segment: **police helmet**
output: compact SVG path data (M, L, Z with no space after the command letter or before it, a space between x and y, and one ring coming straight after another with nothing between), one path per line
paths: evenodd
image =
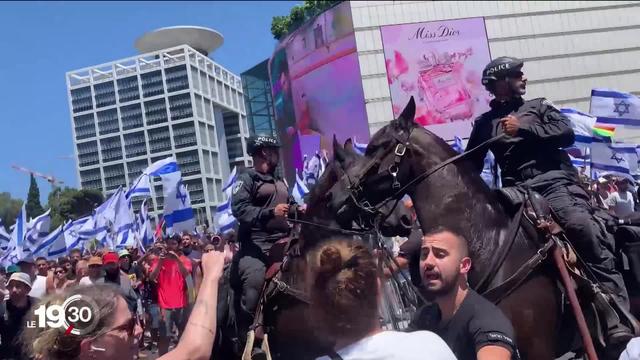
M247 153L252 156L260 149L269 147L274 148L280 148L281 145L277 139L271 136L265 135L256 135L250 137L247 142Z
M524 64L523 60L512 57L499 57L490 62L483 71L482 76L482 83L488 91L490 86L494 81L506 78L510 75L520 71Z

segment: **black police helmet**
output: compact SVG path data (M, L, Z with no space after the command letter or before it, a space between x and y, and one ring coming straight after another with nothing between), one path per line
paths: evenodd
M269 147L274 148L280 148L281 145L277 139L271 136L265 135L257 135L249 137L247 144L247 153L252 156L260 149Z
M505 78L512 74L520 71L524 64L523 60L517 58L511 57L500 57L495 59L488 64L483 71L482 76L482 83L489 91L489 86L495 81Z

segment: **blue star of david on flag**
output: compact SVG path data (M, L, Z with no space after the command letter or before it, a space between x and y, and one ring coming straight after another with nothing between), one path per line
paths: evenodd
M624 158L620 157L616 152L613 152L613 154L610 159L614 160L619 164L624 161Z
M628 103L623 100L619 101L621 102L614 102L614 108L613 112L617 113L621 118L624 114L628 114L630 111L629 112L630 103Z
M181 179L177 184L176 199L179 199L182 203L183 206L185 206L187 195L181 191L182 189L182 185L183 183Z

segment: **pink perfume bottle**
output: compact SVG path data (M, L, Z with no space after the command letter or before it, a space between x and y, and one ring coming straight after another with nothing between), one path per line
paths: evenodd
M471 95L466 86L463 79L463 61L470 55L471 49L468 49L466 52L453 54L445 53L439 56L433 53L427 55L423 55L423 61L421 61L421 69L418 76L418 84L421 100L425 101L428 107L434 110L448 122L459 120L465 120L471 118L473 114L472 101Z

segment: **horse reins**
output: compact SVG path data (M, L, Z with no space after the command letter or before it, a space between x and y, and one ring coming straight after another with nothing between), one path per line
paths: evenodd
M375 206L371 206L368 201L364 200L364 202L358 200L358 195L362 190L363 178L374 166L379 164L382 157L386 156L387 152L383 152L382 155L371 160L359 175L355 177L355 183L351 183L351 178L347 177L350 183L349 189L351 197L359 208L368 212L372 212L381 213L380 209L388 203L394 200L398 201L399 197L405 194L409 188L425 180L446 166L465 158L483 149L493 143L505 137L505 134L500 134L489 139L469 150L452 157L425 171L401 187L397 180L397 174L400 162L406 151L411 145L409 141L411 135L410 131L405 142L398 141L395 145L394 158L394 162L387 171L394 177L394 182L393 187L398 188L394 193L383 200Z

